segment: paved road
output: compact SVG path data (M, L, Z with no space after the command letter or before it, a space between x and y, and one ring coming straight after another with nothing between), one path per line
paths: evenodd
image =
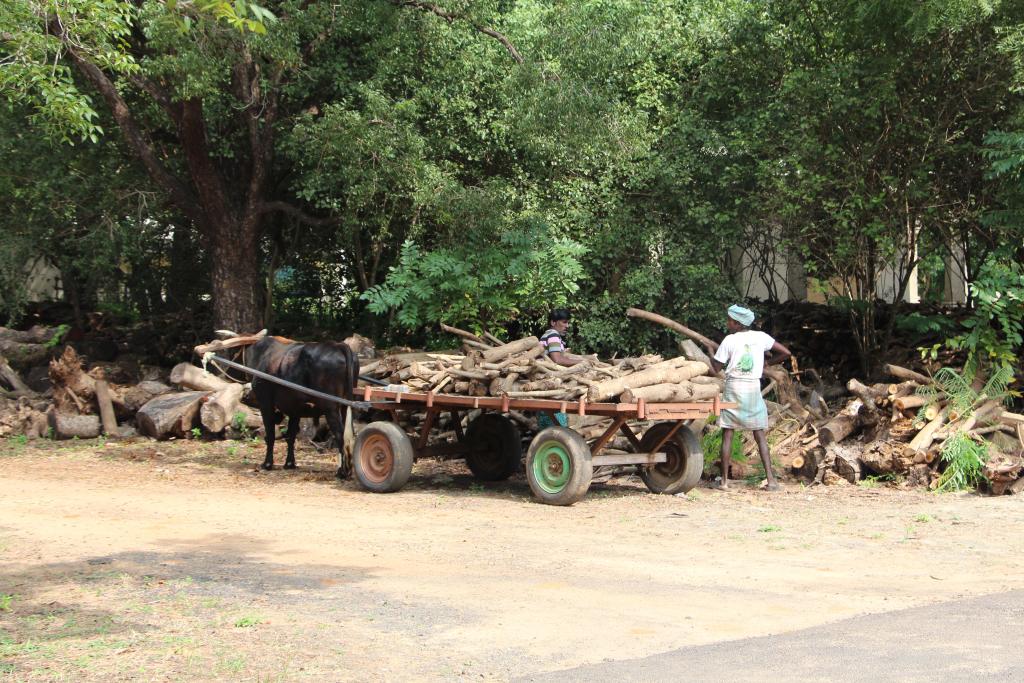
M852 618L820 627L771 636L690 647L638 659L609 662L520 679L524 681L641 681L648 683L663 681L881 681L1024 681L1024 656L1021 652L1021 640L1024 629L1024 591L1015 591L931 606Z

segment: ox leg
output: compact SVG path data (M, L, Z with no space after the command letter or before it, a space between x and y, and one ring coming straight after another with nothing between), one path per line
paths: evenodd
M260 401L260 406L265 432L266 453L265 459L261 466L265 470L272 470L274 466L274 458L273 451L275 442L276 430L276 422L272 403L266 404L264 401Z
M344 424L344 420L343 416L349 408L345 407L344 408L328 410L325 415L327 422L339 448L339 466L335 476L340 479L345 479L350 476L351 468L351 464L345 451Z
M284 469L296 469L294 450L295 441L298 433L301 419L299 415L290 415L286 434L287 446L287 452L286 461L284 465Z

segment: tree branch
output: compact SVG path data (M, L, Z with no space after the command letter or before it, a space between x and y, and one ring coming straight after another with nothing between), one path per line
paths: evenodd
M201 221L202 215L197 206L195 198L186 185L170 173L157 156L150 142L139 128L126 103L113 83L102 70L82 56L67 38L66 34L56 29L55 25L51 24L50 31L62 40L69 57L86 79L96 88L107 103L127 143L143 164L148 174L170 197L172 201L182 212L197 223Z
M521 54L507 37L495 30L477 23L471 19L450 12L435 4L418 0L387 0L392 4L399 7L410 7L433 14L453 24L456 20L464 20L472 26L477 31L497 40L506 48L513 60L520 64L524 64L524 59Z
M311 216L300 209L284 201L271 201L269 202L263 202L258 205L258 209L259 213L269 213L278 211L294 217L307 224L315 226L325 226L340 225L341 221L340 217L323 218L319 218Z

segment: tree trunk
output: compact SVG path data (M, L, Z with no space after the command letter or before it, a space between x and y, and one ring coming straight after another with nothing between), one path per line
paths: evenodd
M228 329L240 334L252 334L262 329L262 310L259 293L261 288L261 281L257 258L258 250L258 233L254 226L248 227L243 224L230 227L224 226L208 233L211 256L211 279L215 329Z

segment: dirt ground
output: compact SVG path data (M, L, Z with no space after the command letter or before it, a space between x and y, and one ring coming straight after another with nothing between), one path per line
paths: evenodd
M372 495L334 479L331 456L303 449L297 471L255 472L262 444L226 442L76 442L27 444L11 440L0 444L0 675L19 681L66 680L500 680L602 661L643 656L686 646L785 632L861 615L1024 587L1024 497L993 498L854 486L813 488L788 485L778 494L749 489L723 493L701 487L685 497L651 495L632 477L597 486L571 509L536 504L523 478L496 486L475 484L460 463L419 462L409 486L398 494Z

